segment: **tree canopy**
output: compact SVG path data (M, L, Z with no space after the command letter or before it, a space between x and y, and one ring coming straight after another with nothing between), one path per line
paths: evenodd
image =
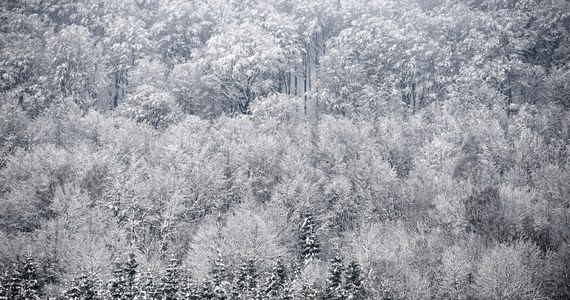
M513 299L570 299L570 2L562 0L518 1L486 0L332 0L320 1L110 0L12 1L0 2L0 299Z

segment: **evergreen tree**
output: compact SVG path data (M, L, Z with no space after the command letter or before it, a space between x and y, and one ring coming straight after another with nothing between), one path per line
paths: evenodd
M313 215L309 212L305 212L302 217L302 222L300 230L299 240L300 248L300 257L301 261L305 262L314 259L318 259L320 255L320 245L316 230L316 226Z
M199 299L214 299L214 291L213 293L214 286L213 282L209 280L205 280L207 281L202 282L200 287L199 290Z
M214 265L211 272L211 280L205 284L202 290L202 295L203 299L214 299L219 300L230 299L231 291L230 292L231 287L230 283L227 281L228 277L225 265L221 256L217 256L219 257L214 261Z
M6 283L6 299L21 299L20 293L24 285L23 282L23 277L22 273L20 269L17 265L14 265L11 273L7 276Z
M125 280L125 292L124 299L129 300L133 299L137 293L136 289L137 289L136 277L138 264L133 253L130 253L127 261L124 268Z
M71 288L63 292L63 296L60 298L63 300L77 300L81 299L81 294L79 288L77 287L75 282L74 282Z
M181 300L197 300L202 299L198 288L192 281L190 277L191 276L184 276L184 278L180 281L179 286L178 299Z
M347 267L345 271L345 294L347 300L355 300L364 299L364 292L362 284L362 277L360 265L358 264L356 260L352 259Z
M283 290L287 280L287 273L285 267L280 259L278 259L276 264L272 271L269 275L266 280L267 281L265 290L265 294L273 298L277 297Z
M22 288L21 295L22 299L29 300L40 299L40 286L37 278L37 274L35 264L32 258L28 257L24 265L22 273L23 278L22 283L23 283Z
M283 300L290 300L294 299L294 292L291 286L291 282L289 281L285 283L282 291L280 295L280 297L278 297L278 299Z
M342 258L338 252L337 252L333 259L331 259L331 266L326 282L326 289L324 293L324 299L337 300L344 299L344 295L343 291L342 282L343 269Z
M160 293L161 299L166 300L176 300L176 295L178 291L179 275L179 261L173 258L168 265L165 273L161 279Z
M234 278L232 290L232 298L239 299L243 297L241 296L245 293L246 287L246 276L247 278L246 270L247 266L245 261L242 261L242 263L234 276Z
M245 280L246 285L245 290L246 299L259 299L260 295L258 287L258 281L255 263L253 259L248 259L246 263L245 274Z
M231 287L230 283L227 281L223 281L218 284L219 285L214 285L212 291L212 299L218 300L222 300L231 299L230 295L231 295L230 291Z
M125 270L120 263L115 263L112 273L112 277L109 283L109 293L111 298L115 300L123 300L128 299L124 296L127 294L127 285L126 281Z
M12 269L12 273L4 273L0 289L0 299L21 300L31 300L40 299L40 287L37 276L36 268L33 259L28 257L23 264L15 265Z
M322 299L321 296L321 292L320 294L319 289L316 283L308 284L309 283L304 283L301 289L301 293L299 298L303 300L313 300Z
M7 280L8 276L5 270L4 272L0 273L0 300L7 300L8 289Z
M137 300L154 300L159 299L159 293L156 286L155 279L152 273L147 271L137 283Z
M64 292L63 298L66 300L94 300L99 299L96 287L95 280L91 277L85 274L82 274L76 278L72 284L71 288Z

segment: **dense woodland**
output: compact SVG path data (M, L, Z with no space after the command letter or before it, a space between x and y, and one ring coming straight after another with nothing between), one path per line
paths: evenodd
M570 299L570 2L562 0L4 0L0 5L0 299L181 299Z

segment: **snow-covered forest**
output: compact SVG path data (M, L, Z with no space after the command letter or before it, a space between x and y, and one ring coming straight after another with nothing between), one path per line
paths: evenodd
M63 300L316 299L346 300L369 299L570 299L570 2L565 0L0 0L0 300L59 299Z

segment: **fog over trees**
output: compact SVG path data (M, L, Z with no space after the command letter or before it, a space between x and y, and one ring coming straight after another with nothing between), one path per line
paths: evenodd
M338 300L375 299L570 299L570 2L563 0L8 0L0 2L0 300L60 299L65 300L315 299Z

